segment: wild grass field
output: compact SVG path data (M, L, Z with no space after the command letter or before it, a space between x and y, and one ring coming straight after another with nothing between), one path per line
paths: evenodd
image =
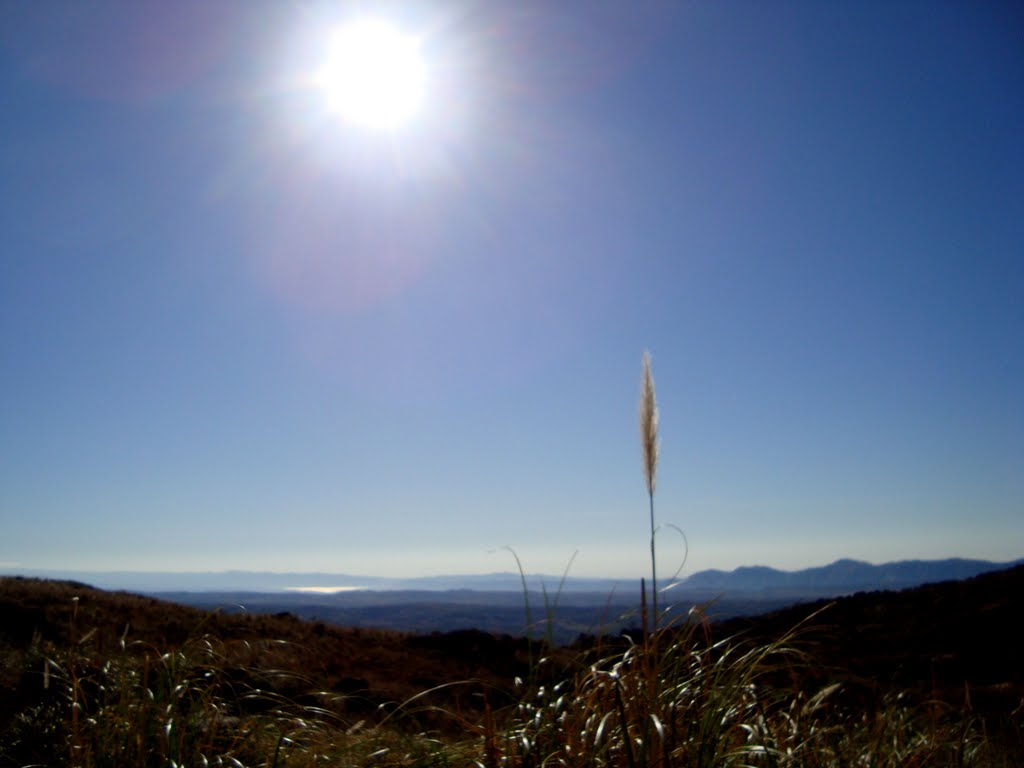
M892 593L858 595L824 606L801 606L761 618L707 625L697 613L689 621L645 637L640 628L627 637L591 638L563 648L475 631L417 635L333 627L279 616L213 614L124 593L106 593L75 583L0 579L0 765L97 766L529 765L686 766L1015 766L1021 764L1024 679L1013 624L1024 582L1024 567L969 580Z
M101 592L83 584L19 578L0 578L0 766L67 766L125 768L184 766L316 766L649 767L863 768L941 766L1007 768L1024 764L1024 668L1017 631L1024 567L904 592L861 594L830 603L796 607L757 618L711 624L699 608L670 623L657 600L655 489L658 441L653 379L645 356L640 421L651 540L651 576L636 616L636 629L618 636L581 638L571 646L475 631L416 635L305 622L288 615L216 614L126 593Z

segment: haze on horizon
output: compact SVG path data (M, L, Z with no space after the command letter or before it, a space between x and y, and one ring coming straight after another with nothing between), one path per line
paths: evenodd
M338 107L340 85L322 76L337 31L366 12L364 3L99 3L4 4L0 10L0 532L0 568L187 571L260 570L406 576L514 571L513 547L527 573L561 573L576 552L573 575L634 578L647 571L647 511L636 422L641 350L651 349L662 421L657 518L681 527L690 543L686 571L757 564L792 570L850 557L871 562L957 557L1010 561L1024 554L1024 48L1024 14L1016 4L862 3L381 3L372 6L418 79L411 85L385 58L367 95L398 86L409 100ZM661 571L671 573L682 554L681 539L668 528L659 542Z

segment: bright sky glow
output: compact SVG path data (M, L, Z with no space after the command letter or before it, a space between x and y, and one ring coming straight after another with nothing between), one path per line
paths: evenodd
M323 583L365 584L359 577L510 571L512 546L529 572L560 573L575 551L574 575L638 577L648 571L648 515L637 423L641 351L651 349L660 416L658 572L671 574L682 555L681 528L690 546L685 571L756 563L792 569L849 557L872 561L960 556L1007 561L1024 555L1024 19L1014 3L715 3L504 0L482 3L138 3L97 0L87 3L4 3L0 18L0 568L316 571L351 576ZM351 14L372 5L373 24Z
M316 75L315 82L322 89L330 107L349 121L372 128L393 128L405 122L420 108L425 89L426 69L417 40L382 20L362 20L340 27L331 38L324 66Z

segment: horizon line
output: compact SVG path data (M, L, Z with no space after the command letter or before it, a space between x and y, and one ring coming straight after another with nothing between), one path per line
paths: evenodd
M494 571L446 572L412 575L373 575L362 573L320 570L289 570L232 568L220 570L206 569L184 570L163 570L132 568L103 569L70 567L26 566L8 562L0 562L0 576L17 576L29 571L36 575L43 572L103 575L174 575L179 576L232 575L315 576L341 576L351 579L384 580L418 580L451 578L510 577L518 578L545 577L570 580L630 581L645 578L644 574L629 576L556 574L542 572ZM994 560L989 558L956 556L931 558L910 557L903 559L875 561L851 557L840 557L825 563L794 568L784 568L758 563L740 565L733 568L709 567L670 579L665 579L666 584L683 581L695 574L709 571L732 572L739 570L764 568L786 573L792 573L835 565L839 563L855 563L877 567L901 563L982 562L997 565L1013 565L1024 561L1023 556L1006 560Z

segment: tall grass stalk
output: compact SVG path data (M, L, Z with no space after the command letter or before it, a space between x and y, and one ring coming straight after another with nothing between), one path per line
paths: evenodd
M659 414L656 400L654 380L651 368L651 357L649 352L645 350L642 357L642 370L641 391L639 405L639 425L643 462L644 478L649 500L650 528L651 594L653 630L656 636L659 623L658 606L658 594L656 560L656 531L654 505L659 447L658 430L658 422Z

